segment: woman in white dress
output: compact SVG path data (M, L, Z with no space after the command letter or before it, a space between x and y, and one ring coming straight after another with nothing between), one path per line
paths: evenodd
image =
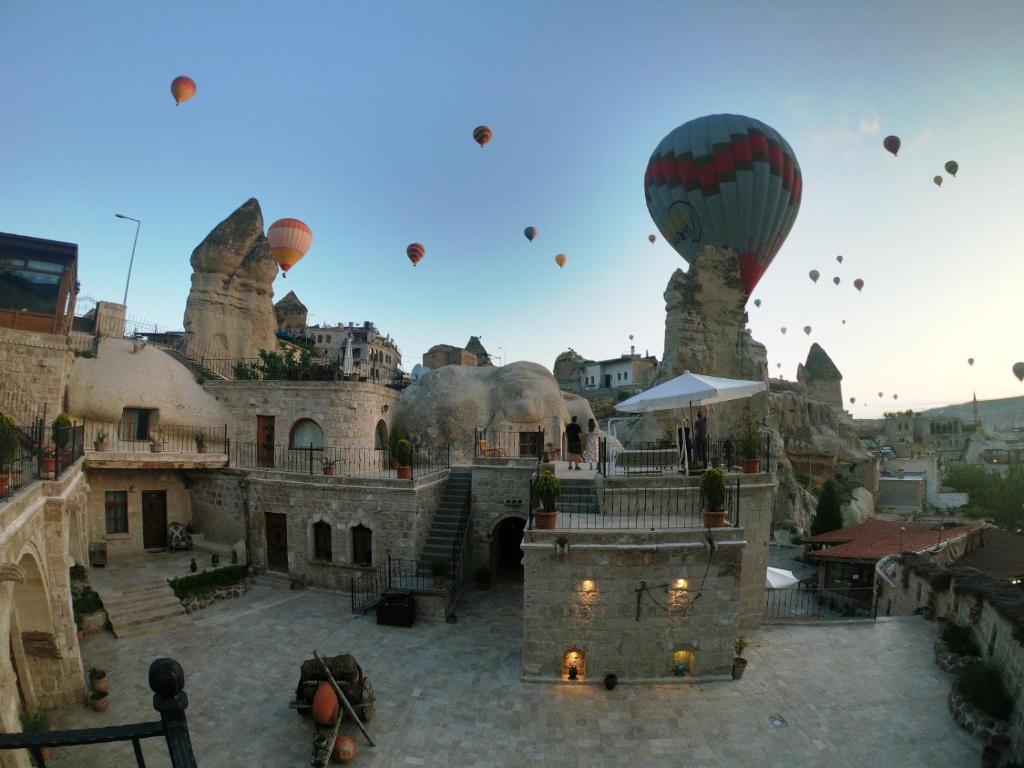
M586 452L587 460L592 471L595 464L599 463L599 432L595 420L592 418L588 420L587 433Z

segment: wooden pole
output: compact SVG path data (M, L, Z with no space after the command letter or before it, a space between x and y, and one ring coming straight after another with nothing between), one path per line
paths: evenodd
M313 655L321 664L326 672L328 681L335 692L346 709L353 718L370 746L376 746L348 699L336 682L328 666L314 649Z

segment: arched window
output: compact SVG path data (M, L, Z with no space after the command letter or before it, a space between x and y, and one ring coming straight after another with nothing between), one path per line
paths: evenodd
M388 427L384 420L379 420L376 425L374 439L374 446L376 450L382 450L387 448L388 444Z
M368 528L360 524L352 528L352 564L360 566L372 566L372 531Z
M328 561L332 561L332 554L331 525L324 521L318 521L313 526L314 550L314 558L318 560Z
M310 419L300 419L294 423L291 429L290 436L290 443L289 447L293 449L307 449L311 446L315 449L323 449L324 445L323 434L319 425L314 421Z

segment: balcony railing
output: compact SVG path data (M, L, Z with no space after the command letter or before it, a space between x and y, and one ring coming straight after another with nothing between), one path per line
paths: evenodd
M138 424L129 422L114 423L90 422L84 425L85 444L89 450L119 453L203 453L230 454L230 447L227 426L211 427L180 425L156 425L144 430Z
M606 439L602 439L599 468L603 475L652 475L681 472L684 466L684 456L677 442L665 441L642 443L629 443L620 450L609 450ZM735 437L720 437L699 442L691 441L687 449L685 464L693 475L711 467L720 467L727 470L737 466L741 460ZM758 457L761 462L761 471L771 472L771 438L766 434Z
M552 460L559 458L560 448L556 446L545 446L545 430L538 427L537 429L515 430L501 430L481 428L475 428L474 445L474 458L528 458L540 461L548 454Z
M299 447L284 445L267 445L240 442L233 445L231 465L239 468L262 469L311 475L319 474L346 477L386 477L398 479L411 479L442 471L450 467L450 451L448 446L440 447L414 445L407 464L400 464L388 448L376 449L325 447Z
M844 588L836 590L801 587L786 589L765 589L764 618L796 621L805 620L873 619L877 615L873 587Z

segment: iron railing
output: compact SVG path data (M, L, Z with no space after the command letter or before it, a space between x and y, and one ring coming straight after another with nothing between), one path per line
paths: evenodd
M402 390L412 382L409 376L402 371L370 364L357 364L352 373L345 374L342 360L337 357L330 358L312 357L307 353L270 355L262 357L236 359L207 357L201 354L194 359L202 367L225 379L234 380L272 381L341 381L345 380L374 383L394 389Z
M39 422L46 423L47 407L45 403L39 403L32 395L10 378L5 377L0 383L0 414L6 415L20 425L34 425Z
M593 485L577 486L563 486L562 494L555 504L559 513L553 526L558 530L593 529L648 530L702 528L709 525L737 527L741 525L741 478L727 481L723 520L705 518L703 500L697 485L636 487L611 483L599 488ZM534 529L534 511L541 506L534 489L537 478L536 474L531 480L529 495L531 501L527 529Z
M51 430L52 444L45 449L40 449L39 453L41 465L40 472L44 475L52 475L53 479L59 479L67 468L73 465L84 453L84 438L85 426L81 424Z
M160 424L140 429L139 425L128 422L108 423L90 421L85 424L85 445L95 451L138 453L164 452L175 453L206 453L229 454L230 449L227 424L217 427L208 427Z
M372 449L306 446L301 447L276 444L272 446L241 442L233 444L232 465L241 468L264 469L313 475L320 474L348 477L387 477L399 479L413 479L445 470L450 466L450 450L448 445L439 448L414 445L407 465L401 465L393 456L389 448Z
M405 558L394 558L390 556L371 571L350 578L351 603L353 612L364 612L374 607L386 589L401 589L415 591L437 591L443 589L445 577L440 577L443 583L438 583L432 575L428 567L416 560Z
M606 440L602 439L602 449L599 463L601 473L605 475L660 474L682 472L684 465L684 458L677 442L665 441L650 443L629 443L620 450L608 451ZM738 467L741 459L736 440L730 436L698 442L691 440L686 449L686 464L692 474L699 473L710 467L721 467L724 471ZM771 440L769 435L765 435L759 458L761 462L760 471L771 472Z
M468 556L469 525L471 514L471 488L466 494L451 550L451 555L448 565L448 575L446 587L447 597L447 610L450 611L454 606L465 582Z
M45 768L47 762L43 751L48 749L116 742L131 742L136 766L145 768L145 762L140 743L142 739L165 737L171 768L198 768L190 738L185 711L189 703L184 690L184 673L178 662L168 658L159 658L150 665L148 678L150 687L154 694L153 707L160 715L160 721L96 728L36 733L0 734L0 750L27 749L37 767Z
M801 586L790 589L765 589L764 618L799 621L804 620L874 619L877 615L874 591L874 587L843 588L839 590Z
M499 430L483 428L474 428L474 458L526 458L535 459L539 462L545 458L545 454L555 454L555 458L560 457L560 446L545 446L545 430L539 426L536 430Z
M36 452L31 446L19 440L19 446L16 457L0 463L0 502L12 496L22 488L38 479L40 467Z

